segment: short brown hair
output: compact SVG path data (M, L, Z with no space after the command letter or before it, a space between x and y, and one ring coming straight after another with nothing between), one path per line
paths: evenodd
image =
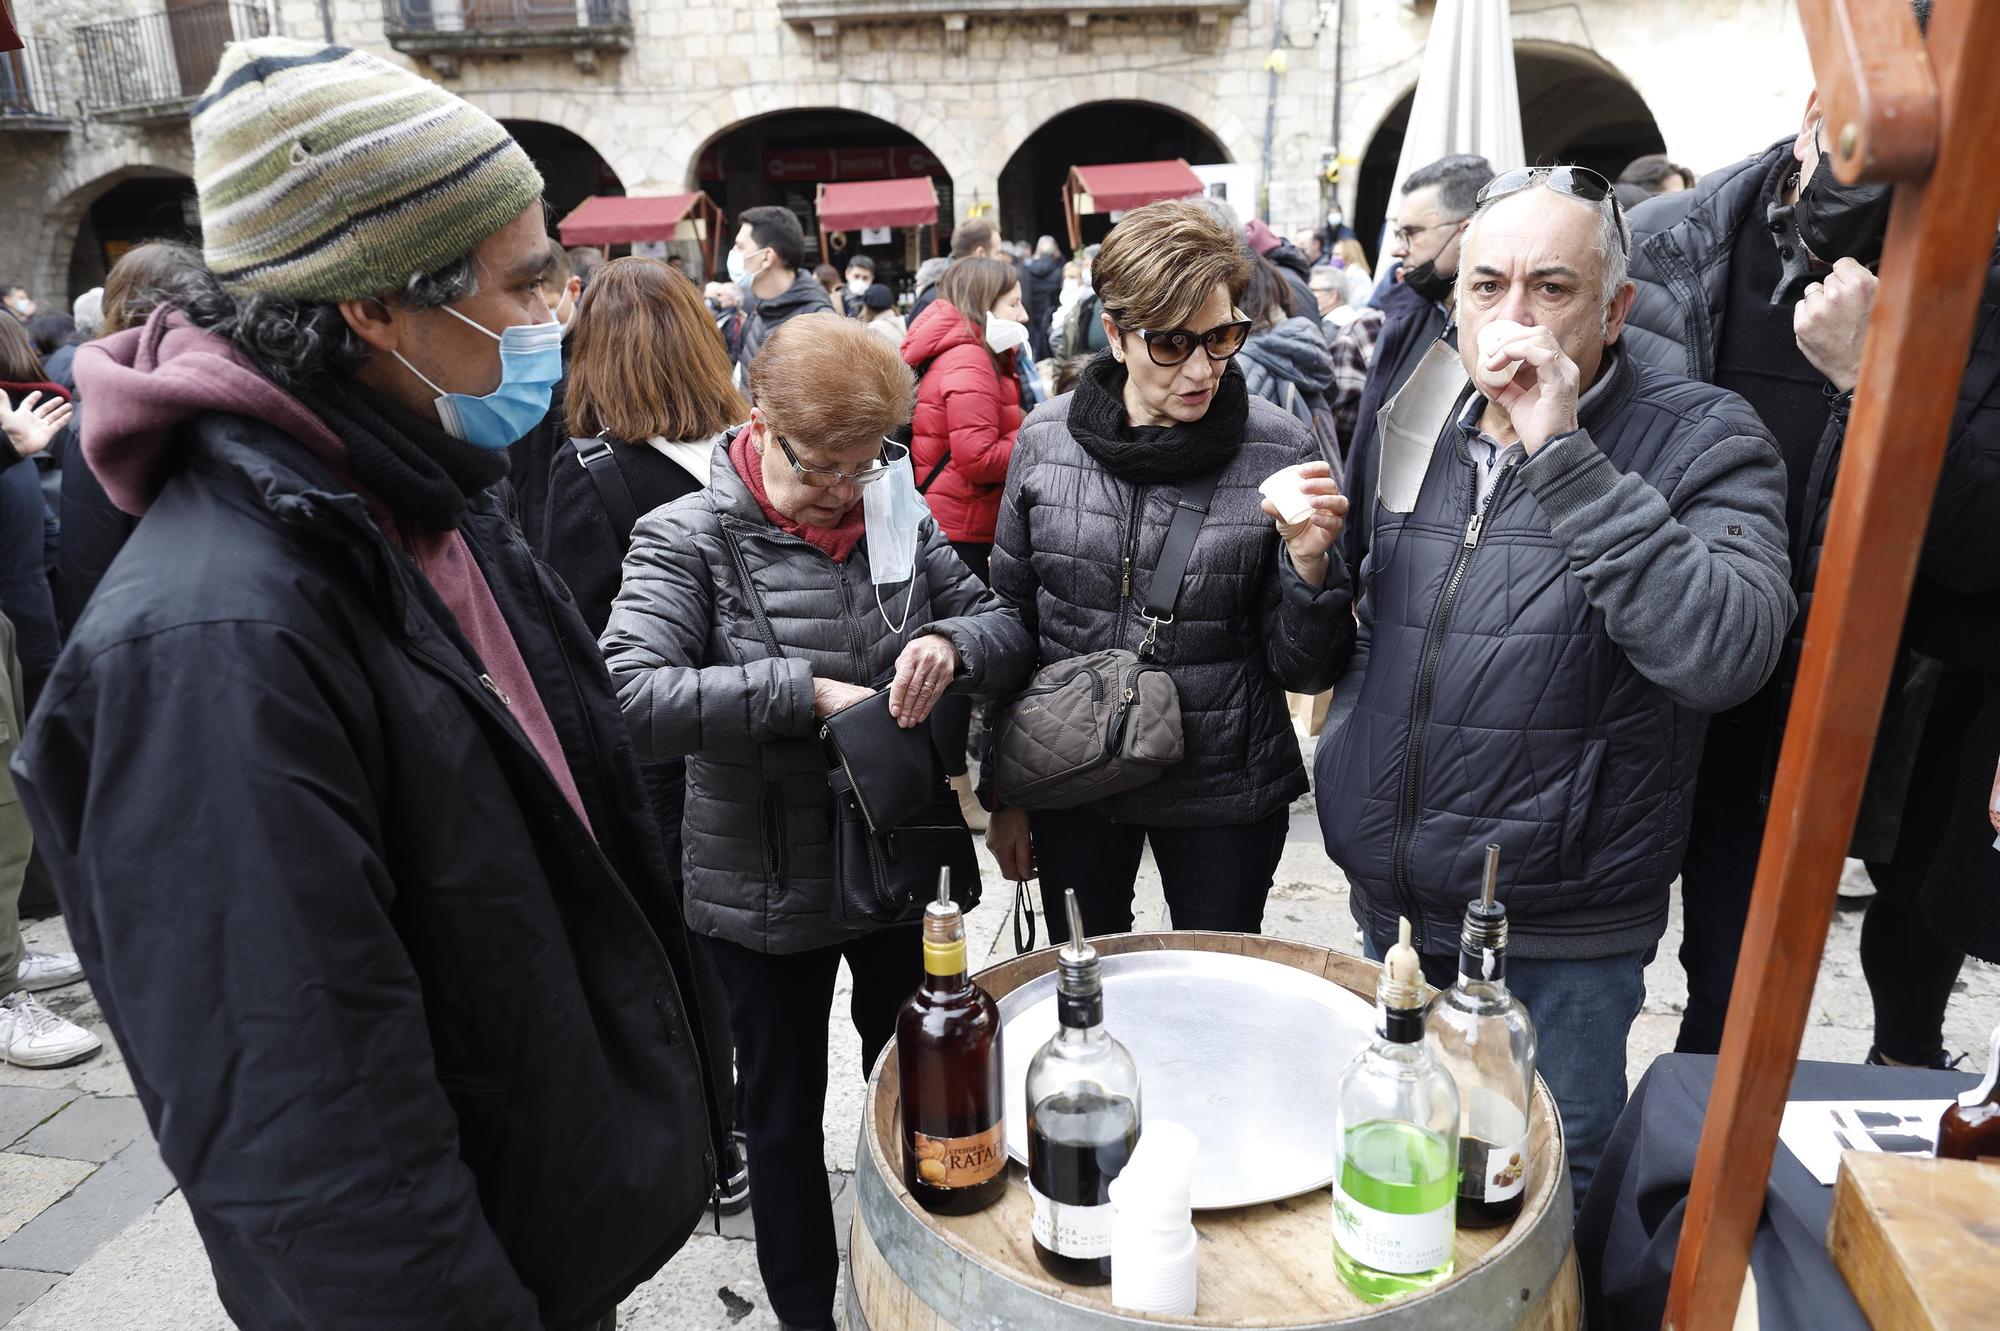
M859 322L822 312L794 317L775 330L749 366L752 400L775 430L809 446L839 453L893 433L913 418L915 378L889 342Z
M1181 326L1207 300L1216 283L1226 285L1232 300L1241 300L1253 270L1243 239L1195 201L1166 199L1130 211L1113 227L1091 266L1093 285L1105 311L1121 329L1170 329Z
M998 229L993 223L983 218L974 217L959 223L952 233L950 253L952 258L961 259L973 256L974 250L995 248L998 241Z
M166 302L182 273L203 267L202 253L191 245L169 241L148 241L134 247L117 260L106 277L102 302L102 333L108 335L143 323L155 307Z
M677 441L705 438L747 418L747 408L731 381L731 362L694 285L656 259L628 256L603 265L585 292L575 318L566 402L567 425L571 436L586 437L603 432L613 439L636 443L655 436Z

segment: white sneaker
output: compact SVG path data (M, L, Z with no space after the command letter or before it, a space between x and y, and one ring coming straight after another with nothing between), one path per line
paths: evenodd
M25 953L18 970L18 984L27 991L38 992L73 984L83 979L83 969L75 953L44 953L30 950Z
M25 990L0 998L0 1057L19 1066L33 1068L59 1067L80 1061L98 1052L102 1046L99 1038L87 1030L53 1013Z

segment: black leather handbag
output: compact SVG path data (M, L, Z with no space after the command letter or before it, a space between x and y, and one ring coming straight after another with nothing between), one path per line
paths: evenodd
M979 875L973 842L956 796L950 787L929 725L903 729L890 714L888 691L884 690L825 719L820 731L831 764L828 779L835 800L834 863L836 919L849 923L890 923L917 919L935 892L940 872L950 871L953 899L969 910L979 898Z
M969 911L980 898L979 870L973 842L929 725L902 728L890 714L887 688L823 720L820 733L829 761L828 783L833 796L834 919L857 928L917 920L935 893L941 872L950 871L952 898ZM766 616L739 543L729 534L730 555L760 636L774 658L784 655Z

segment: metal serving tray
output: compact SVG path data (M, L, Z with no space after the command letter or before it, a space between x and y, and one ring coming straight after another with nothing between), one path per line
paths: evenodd
M1334 1089L1338 1072L1373 1034L1374 1006L1326 979L1261 958L1215 952L1174 950L1102 956L1107 1030L1133 1053L1141 1077L1142 1120L1164 1119L1184 1124L1200 1139L1192 1196L1194 1210L1219 1210L1286 1199L1328 1185L1334 1174ZM1008 1083L1008 1151L1025 1164L1027 1143L1026 1076L1030 1059L1056 1031L1055 972L1027 983L999 1000Z

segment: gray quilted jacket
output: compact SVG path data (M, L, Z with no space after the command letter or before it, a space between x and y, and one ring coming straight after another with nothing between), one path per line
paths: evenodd
M1147 786L1087 806L1117 821L1149 825L1226 826L1259 820L1305 791L1307 782L1283 693L1325 690L1342 671L1355 637L1348 577L1336 561L1325 590L1315 591L1292 571L1256 486L1273 472L1319 455L1315 442L1291 415L1253 396L1243 446L1222 476L1197 541L1172 624L1161 630L1154 659L1169 671L1178 689L1186 743L1184 760ZM1070 394L1039 406L1019 432L999 517L991 568L994 591L1017 610L1038 642L1040 666L1111 647L1137 650L1146 630L1140 609L1179 497L1178 486L1129 484L1106 471L1072 436L1067 426ZM1134 553L1130 595L1123 594L1127 551Z
M905 585L884 586L882 601L907 632L892 633L878 609L864 540L843 564L771 524L727 458L727 442L717 447L710 487L648 515L636 526L602 644L639 756L645 761L688 759L683 854L687 923L695 930L760 952L791 953L831 945L853 935L831 918L831 800L813 700L814 676L869 686L887 684L902 646L927 632L947 635L957 648L962 672L952 690L980 697L1019 690L1031 672L1032 640L1014 611L998 602L963 565L933 522L924 524L908 620L903 620ZM731 550L732 537L742 553L784 655L772 659L745 598Z

